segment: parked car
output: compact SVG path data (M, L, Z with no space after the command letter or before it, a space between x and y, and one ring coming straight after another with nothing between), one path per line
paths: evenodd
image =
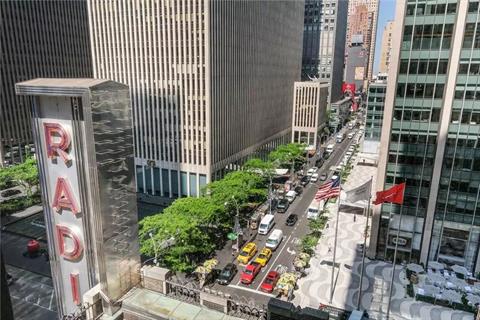
M277 212L280 213L285 213L288 209L289 205L289 201L286 199L281 199L278 204L277 207Z
M320 159L316 160L315 164L317 167L321 167L324 163L324 161L321 157Z
M277 208L278 200L277 198L273 197L272 196L271 203L271 210L273 211ZM268 199L267 201L270 206L270 203Z
M285 197L291 204L296 198L297 194L295 191L296 190L291 190L289 191L288 191Z
M222 285L228 285L231 281L237 272L237 267L236 265L232 263L228 263L222 270L219 275L216 282Z
M240 281L245 284L249 284L252 283L255 278L260 271L262 267L261 264L258 263L254 261L247 265L241 275Z
M257 257L254 261L258 263L263 267L267 264L270 259L272 255L272 250L268 248L263 248L259 255Z
M309 183L310 179L310 176L305 176L300 180L300 184L303 186L305 186Z
M328 174L325 173L321 174L319 178L321 181L325 181L327 179L327 175Z
M270 271L265 278L261 285L261 290L268 293L271 293L275 287L280 277L280 275L278 272L274 271Z
M257 251L257 247L255 243L251 242L248 242L242 250L237 258L237 259L240 263L247 264L253 257L256 253Z
M310 182L317 182L319 177L319 174L318 173L314 173L313 175L312 173L312 176L310 180L312 181Z
M303 191L303 187L301 186L296 186L294 189L295 193L296 191L297 196L301 194Z
M298 215L294 214L290 214L287 218L286 223L287 226L291 226L295 225L295 224L298 219Z

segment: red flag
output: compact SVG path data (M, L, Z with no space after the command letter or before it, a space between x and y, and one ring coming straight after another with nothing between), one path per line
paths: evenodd
M376 198L373 204L376 205L383 203L390 203L403 204L405 187L405 183L400 183L402 184L395 185L393 186L389 189L382 191L380 191L376 193Z

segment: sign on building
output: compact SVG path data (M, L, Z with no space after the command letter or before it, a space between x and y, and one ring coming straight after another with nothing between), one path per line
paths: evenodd
M99 282L103 293L111 302L115 302L137 282L139 269L138 227L134 178L132 122L128 86L111 81L88 79L36 79L16 84L17 94L34 96L32 110L33 131L38 162L50 256L50 261L59 317L74 312L81 303L83 294Z

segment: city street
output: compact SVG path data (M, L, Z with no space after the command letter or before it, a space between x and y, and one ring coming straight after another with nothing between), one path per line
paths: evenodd
M219 261L219 268L223 268L228 262L234 262L238 267L238 272L229 285L225 286L214 284L213 289L227 293L245 303L266 304L273 295L260 291L260 287L265 277L269 271L280 270L284 271L292 269L293 260L298 251L298 246L300 243L300 239L308 233L308 222L306 216L306 211L313 199L318 187L324 181L319 181L315 183L309 183L304 189L301 195L297 197L288 209L286 213L275 213L275 224L271 230L280 229L283 231L283 240L279 246L274 252L269 262L260 272L250 285L245 285L240 282L240 276L244 266L238 264L236 257L231 256L231 248L226 248L221 251L217 257ZM335 150L318 171L319 175L326 173L330 179L333 172L329 172L331 167L336 167L341 161L346 151L353 141L346 138L339 144L335 143L335 138L334 136L326 144L331 143L335 144ZM255 234L251 236L259 251L264 247L268 235L258 235L255 230ZM298 215L298 220L294 226L286 226L285 222L289 214L294 213ZM346 128L341 132L348 131Z

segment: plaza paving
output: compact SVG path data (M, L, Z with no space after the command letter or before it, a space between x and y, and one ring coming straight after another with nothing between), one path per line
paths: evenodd
M339 215L338 237L336 257L336 262L340 267L336 271L334 285L334 295L331 305L340 308L349 310L356 309L359 291L362 251L358 246L364 242L362 234L365 227L366 217L357 214L355 222L353 212L345 212L343 205ZM336 214L337 204L330 204L328 229L326 228L316 248L316 254L311 260L307 276L299 280L298 290L295 291L294 303L303 307L308 306L316 308L322 303L329 304L330 294ZM468 313L417 301L407 296L405 288L407 281L405 277L405 269L397 264L391 306L390 319L409 319L470 320L474 318L473 314ZM366 258L361 305L373 319L386 319L392 264L381 261L371 261ZM359 185L374 175L377 167L356 165L348 180L342 187L347 190Z

